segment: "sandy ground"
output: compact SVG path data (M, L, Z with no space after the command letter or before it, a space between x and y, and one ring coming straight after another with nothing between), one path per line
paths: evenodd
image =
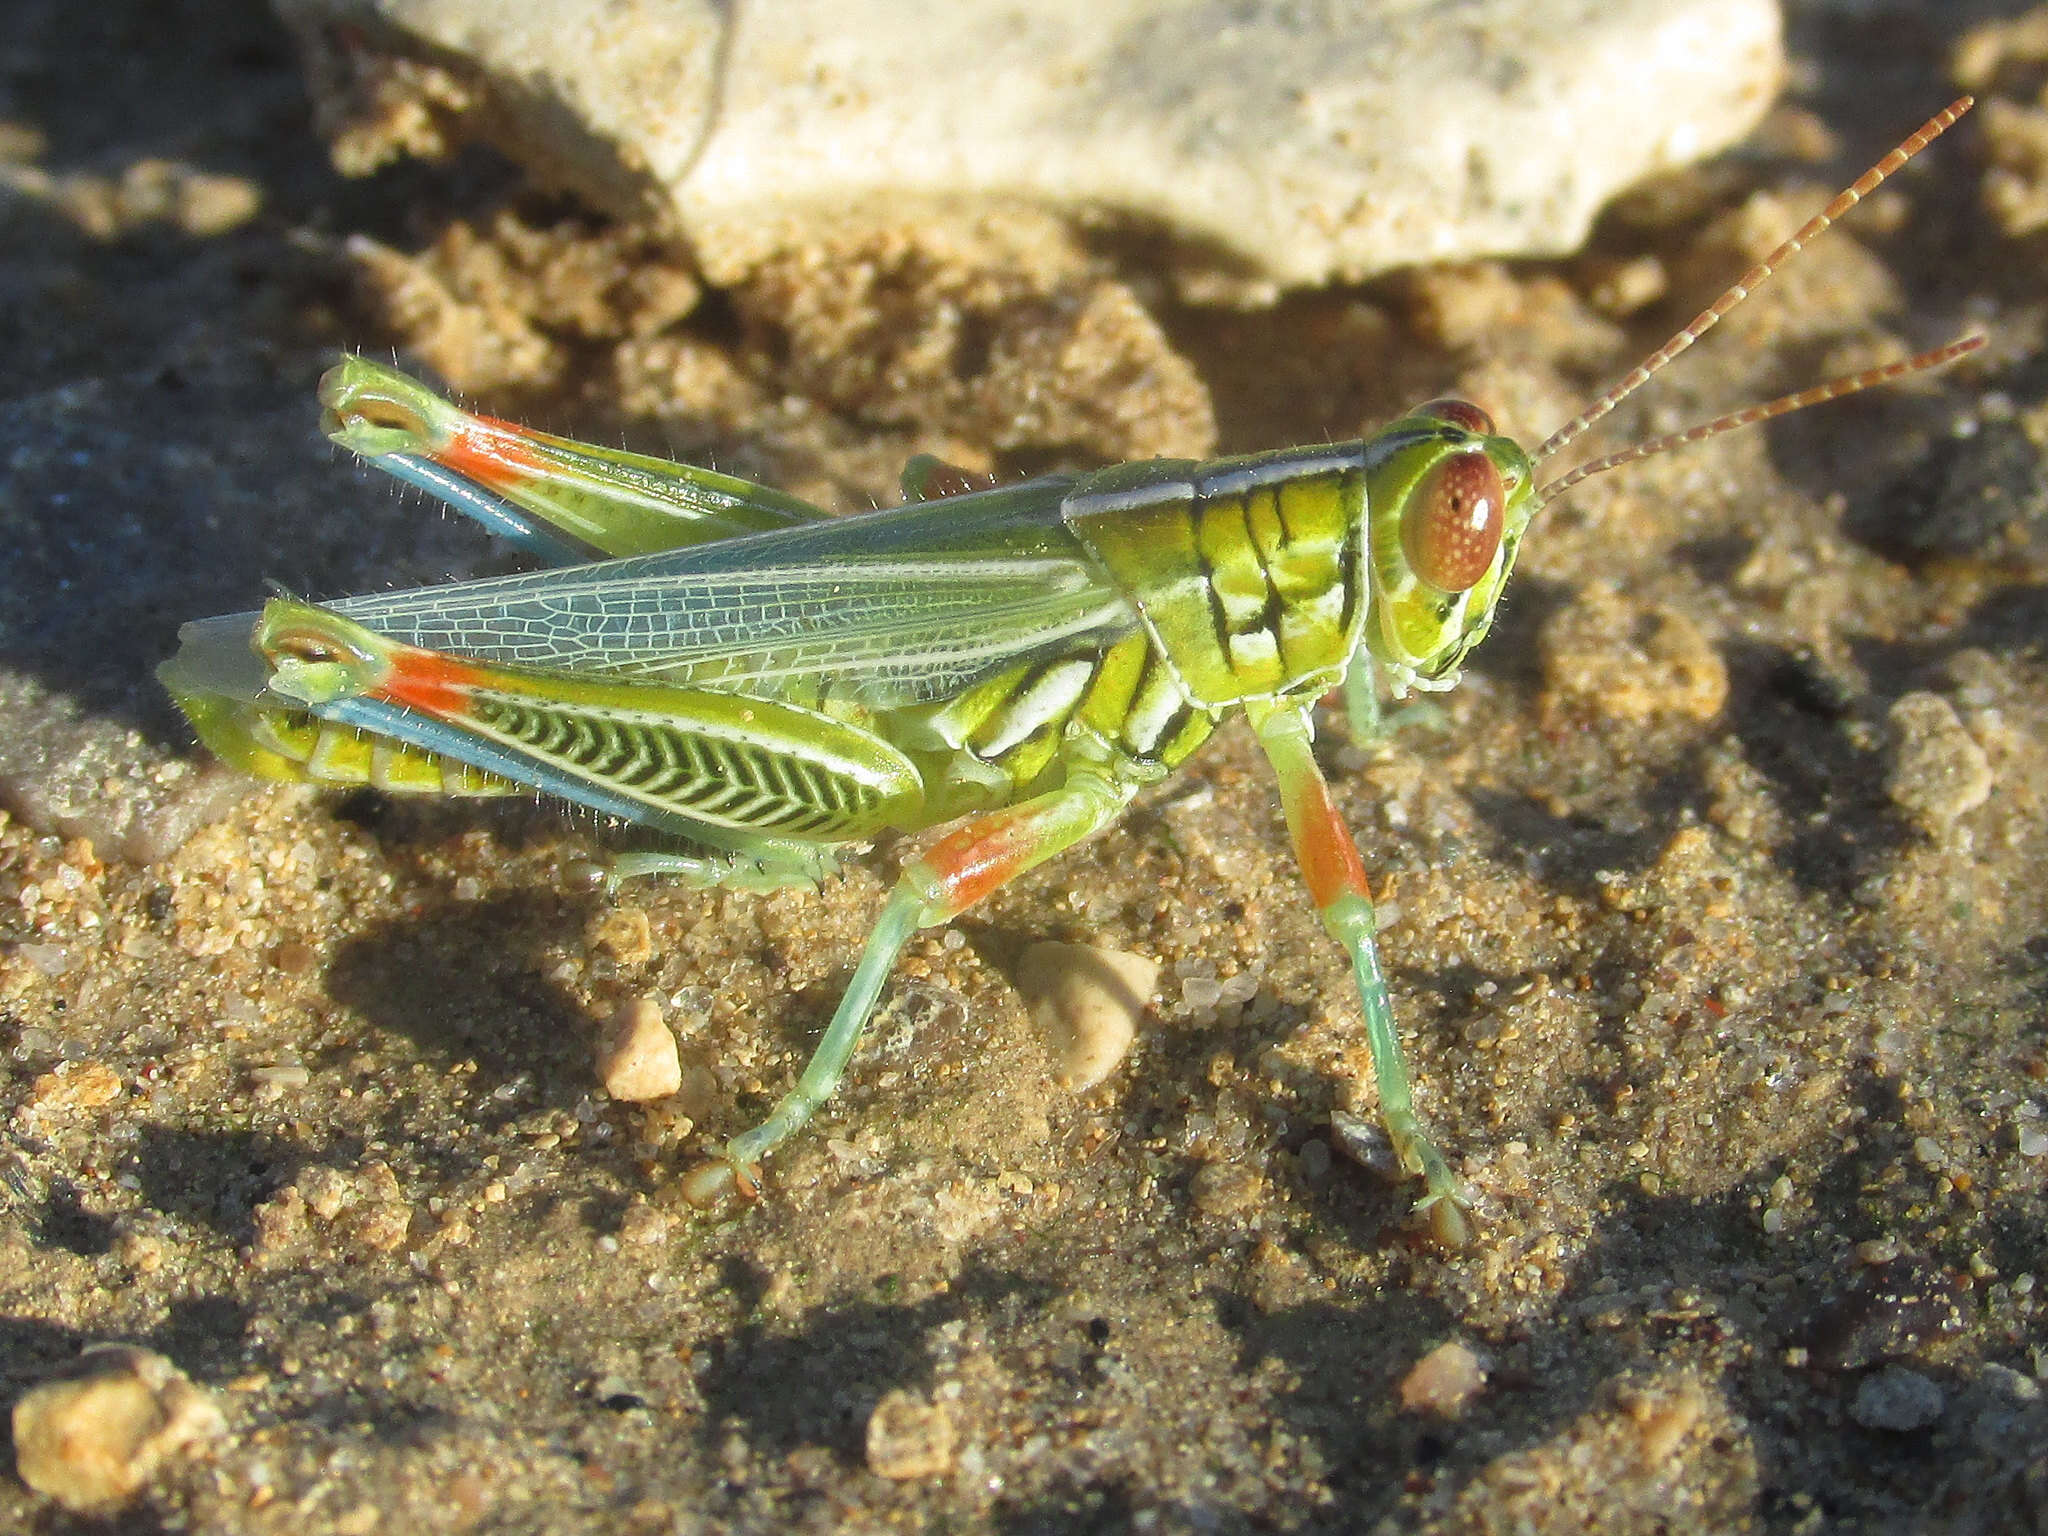
M1942 59L1981 7L1797 8L1794 90L1749 153L1632 200L1579 264L1407 278L1241 317L1171 307L1112 249L1079 274L987 294L1001 364L973 382L909 365L919 297L959 280L882 252L866 309L799 268L707 300L644 243L529 195L487 155L343 182L313 134L289 43L257 5L29 4L7 33L0 207L0 686L8 705L0 834L0 1402L104 1340L145 1343L216 1395L228 1432L102 1525L0 1481L0 1525L27 1531L1365 1530L2010 1530L2048 1521L2048 1331L2038 1290L2048 1161L2048 906L2041 249L1979 211L1984 145L1968 124L1617 422L1621 441L1983 326L1993 345L1958 371L1610 477L1547 515L1465 688L1370 752L1328 715L1324 758L1390 904L1386 954L1427 1113L1485 1203L1473 1245L1439 1252L1329 1126L1372 1100L1350 984L1299 891L1257 748L1233 728L1103 838L911 947L874 1047L756 1206L708 1221L674 1198L675 1170L786 1087L836 995L899 856L884 846L814 895L592 889L602 830L551 812L251 789L201 765L148 676L183 618L253 605L268 578L316 596L501 568L479 537L336 461L315 434L311 384L339 346L408 347L494 408L550 427L694 453L850 510L888 498L895 464L926 445L1009 472L1136 454L1322 441L1456 387L1534 439L1952 90ZM1084 939L1161 961L1161 996L1129 1061L1089 1095L1061 1094L1007 976L1039 938ZM654 1112L607 1101L590 1066L599 1021L650 994L682 1036L685 1095ZM1416 1401L1465 1351L1486 1384L1433 1412ZM1050 400L1020 415L1032 358L1064 360Z

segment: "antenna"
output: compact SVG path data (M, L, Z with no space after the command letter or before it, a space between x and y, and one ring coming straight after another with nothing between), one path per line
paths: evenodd
M1934 116L1869 169L1762 260L1751 267L1700 314L1546 440L1532 457L1539 466L1579 437L1723 319L1788 260L1943 133L1975 104L1971 96L1962 96ZM1742 409L1698 426L1650 440L1583 465L1539 488L1532 511L1569 487L1612 468L1951 362L1985 345L1984 336L1967 337L1907 359L1831 380L1767 403Z
M1630 463L1877 386L1911 374L1946 365L1985 346L1988 338L1978 333L1901 360L1832 379L1768 402L1739 409L1704 423L1642 442L1580 465L1537 489L1530 514L1559 494L1593 476Z

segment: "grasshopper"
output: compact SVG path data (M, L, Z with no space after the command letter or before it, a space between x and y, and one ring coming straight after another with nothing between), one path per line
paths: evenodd
M1447 689L1487 630L1525 534L1541 508L1589 475L1951 361L1983 343L1971 337L1627 448L1544 480L1555 456L1706 332L1756 285L1969 109L1965 97L1927 122L1532 455L1464 400L1432 400L1365 439L1199 462L1155 460L993 486L925 457L907 467L904 506L835 518L790 495L707 470L551 437L457 409L403 374L350 355L321 381L325 428L333 440L480 521L545 562L538 571L318 604L277 596L260 611L189 623L160 675L207 745L233 765L275 779L457 796L543 791L658 833L667 851L626 855L613 871L767 887L817 881L838 849L890 830L936 834L901 870L834 1014L798 1081L766 1118L686 1176L684 1193L703 1204L756 1189L762 1159L805 1124L840 1081L904 943L1114 821L1139 791L1175 771L1231 711L1243 712L1274 770L1291 842L1314 904L1354 969L1385 1130L1439 1241L1463 1242L1472 1195L1432 1142L1417 1111L1378 954L1368 880L1312 753L1314 704L1348 680L1356 718L1378 695Z

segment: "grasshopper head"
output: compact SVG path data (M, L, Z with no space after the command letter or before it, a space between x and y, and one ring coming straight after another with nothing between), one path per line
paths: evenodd
M1367 543L1373 596L1364 644L1397 691L1446 689L1455 683L1460 662L1486 633L1533 508L1533 470L1528 456L1513 440L1495 433L1489 416L1467 401L1445 399L1421 405L1374 440L1367 468Z
M268 667L267 687L270 694L315 707L372 691L389 670L389 642L328 610L280 597L266 604L252 638L252 646Z
M1529 521L1546 503L1588 478L1671 450L1951 362L1985 345L1980 335L1841 377L1616 451L1536 484L1536 473L1699 339L1782 265L1971 108L1967 95L1936 114L1721 294L1712 304L1547 439L1532 455L1498 434L1484 412L1464 401L1438 399L1416 409L1367 445L1367 515L1372 609L1361 645L1384 668L1394 691L1449 688L1464 657L1483 637Z

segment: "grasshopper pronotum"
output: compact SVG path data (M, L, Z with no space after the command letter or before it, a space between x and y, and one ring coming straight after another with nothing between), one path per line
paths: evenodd
M1968 110L1967 97L1935 116L1531 455L1463 400L1433 400L1363 440L1202 462L1149 461L992 487L927 458L905 470L905 506L836 519L787 494L705 470L553 438L458 410L402 374L350 356L321 384L330 436L551 562L538 572L316 604L277 597L261 611L192 623L161 675L209 747L265 777L460 795L540 789L661 833L674 851L626 856L618 870L770 885L814 881L836 847L888 830L945 829L904 867L811 1062L768 1117L686 1178L693 1199L754 1188L760 1163L834 1091L904 942L1113 821L1141 788L1173 772L1232 709L1245 713L1275 772L1295 853L1324 925L1352 962L1376 1073L1381 1120L1442 1241L1462 1241L1469 1197L1419 1119L1374 941L1375 918L1362 864L1311 753L1313 704L1349 677L1356 694L1446 689L1486 631L1526 530L1541 507L1591 474L1950 361L1982 344L1975 336L1636 445L1543 481L1543 466L1732 309L1754 286Z

